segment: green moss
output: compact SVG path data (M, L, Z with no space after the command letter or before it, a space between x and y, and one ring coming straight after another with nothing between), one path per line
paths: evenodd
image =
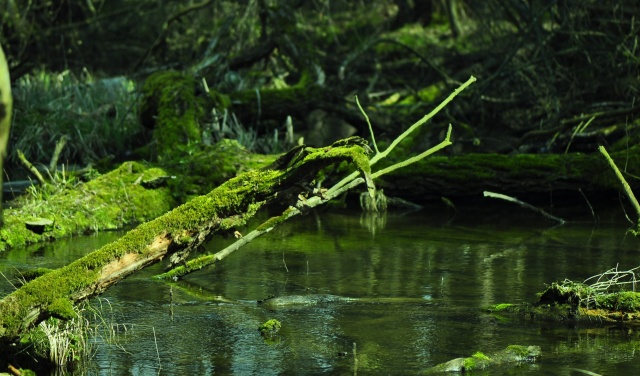
M143 98L140 110L141 122L146 126L154 129L154 138L157 142L158 156L162 158L170 157L174 153L184 153L191 147L196 147L201 141L201 132L199 121L204 112L203 99L195 96L195 82L193 77L176 71L163 71L152 74L146 81L143 87Z
M275 319L270 319L264 323L259 326L259 330L262 336L268 337L276 335L280 330L282 325L281 326L281 322Z
M488 363L492 360L483 353L478 351L471 356L464 359L464 370L467 371L476 370L485 368Z
M490 360L490 358L483 353L478 351L472 355L473 358L479 360Z
M516 355L517 356L523 359L525 359L531 356L529 349L527 346L515 345L509 345L506 350L506 351Z
M37 268L28 270L20 271L20 275L24 280L29 281L48 273L52 271L54 269L39 267Z
M52 316L67 320L75 318L76 316L72 302L65 298L57 298L48 305L46 309Z
M640 311L640 293L627 291L626 291L602 295L596 295L595 298L597 307L614 311L629 312L636 312Z
M488 307L488 311L493 312L501 312L509 310L516 306L515 304L505 303L500 303L502 304L498 304Z
M470 371L476 369L476 359L472 357L468 357L464 359L464 370L466 371Z

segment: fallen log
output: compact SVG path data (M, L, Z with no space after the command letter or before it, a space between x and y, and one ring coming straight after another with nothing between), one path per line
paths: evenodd
M21 350L17 340L44 319L51 317L70 319L76 316L73 304L102 292L109 286L137 270L171 255L173 265L182 261L215 233L238 233L236 227L242 225L260 209L266 206L277 205L287 208L281 216L272 218L257 228L255 236L265 233L282 221L301 213L306 205L315 199L314 206L341 192L364 182L372 200L376 197L373 179L417 161L451 144L451 126L444 141L430 149L408 159L372 173L371 166L386 156L409 134L421 126L476 79L472 77L434 110L415 123L400 136L384 151L380 152L374 142L376 153L370 160L367 155L371 150L364 139L356 137L339 140L330 146L322 148L296 147L266 168L247 172L228 181L204 196L200 196L157 218L141 225L121 238L64 267L36 278L0 300L0 352L14 353ZM319 192L308 200L304 198L320 171L328 167L335 167L344 162L352 163L357 171L346 177L330 189ZM219 260L235 249L229 249L219 253ZM374 210L376 204L369 204Z
M578 153L533 155L529 154L510 155L492 154L471 154L451 157L437 156L423 160L415 164L410 171L395 170L377 184L389 195L400 197L415 202L423 202L429 199L471 197L480 197L484 191L493 191L514 196L572 192L578 195L578 188L587 193L611 193L619 190L619 183L600 154L595 149L593 154L582 154ZM618 165L627 166L625 171L629 176L640 175L640 147L634 146L627 150L611 154ZM640 189L639 180L632 180L630 184L632 189L636 190Z
M344 162L353 162L362 173L369 174L370 170L365 148L366 142L359 138L352 138L325 148L305 148L297 150L294 157L287 153L267 169L250 171L230 180L212 191L130 231L121 238L62 268L50 272L24 285L0 301L0 349L12 342L39 322L51 316L67 319L75 316L73 305L82 300L100 293L108 287L133 272L179 251L183 257L203 243L215 232L232 232L250 218L262 207L268 204L278 204L287 206L303 192L321 169Z

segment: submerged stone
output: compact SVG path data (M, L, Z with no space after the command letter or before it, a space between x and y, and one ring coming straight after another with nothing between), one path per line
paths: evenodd
M492 369L506 366L510 367L529 362L535 362L541 355L541 348L538 346L532 346L510 345L506 349L490 355L486 355L481 352L477 352L470 357L464 358L457 358L444 363L439 364L422 372L422 374L461 373L472 371Z

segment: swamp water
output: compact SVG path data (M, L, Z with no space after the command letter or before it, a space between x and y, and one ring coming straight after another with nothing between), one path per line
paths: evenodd
M544 375L579 375L575 368L605 375L636 375L640 344L636 329L601 324L579 325L502 319L484 312L483 307L502 302L533 302L547 283L568 278L577 282L616 266L623 271L639 265L640 240L626 233L628 226L620 212L600 215L597 225L590 216L567 214L565 219L580 220L559 227L536 215L510 205L496 204L475 210L429 210L403 215L390 213L384 220L371 221L357 212L312 213L285 224L244 247L214 267L201 270L172 285L149 279L163 269L158 264L127 278L93 301L93 306L101 306L105 320L116 325L115 341L104 342L108 335L95 338L95 355L84 373L105 375L306 374L365 374L380 375L415 374L434 365L481 351L487 355L513 344L541 346L542 356L537 363L476 374ZM115 232L91 237L82 237L0 254L0 270L9 277L25 266L59 267L119 236ZM330 294L369 300L270 310L255 303L269 295ZM282 322L281 334L272 341L263 339L256 328L272 317ZM206 246L213 253L232 241L215 239ZM0 283L1 295L13 289L6 280ZM353 355L355 343L357 365Z

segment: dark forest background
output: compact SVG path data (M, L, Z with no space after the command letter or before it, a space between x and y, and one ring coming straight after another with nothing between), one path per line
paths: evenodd
M255 112L239 105L230 109L245 129L254 131L256 136L284 140L286 116L291 116L296 134L310 144L324 144L347 134L369 135L365 123L353 100L356 94L366 109L379 138L392 138L426 113L472 75L479 80L414 139L410 148L423 148L441 141L448 122L454 125L454 146L447 153L459 154L472 152L535 153L594 152L600 143L619 151L638 141L637 96L640 83L640 54L638 50L640 3L633 0L602 1L472 0L377 0L371 1L319 0L312 1L290 0L201 1L101 0L6 0L0 10L0 42L6 51L16 92L16 116L11 143L31 152L30 158L44 158L62 133L70 137L67 160L99 159L112 154L124 159L140 139L137 120L134 93L121 104L118 98L107 97L90 111L75 111L93 120L104 119L116 130L91 140L95 126L78 140L83 131L60 131L50 115L56 95L75 100L80 96L99 96L95 91L57 92L35 106L28 103L47 96L40 91L25 90L51 72L59 77L73 77L76 85L123 82L134 91L153 72L172 69L192 74L198 82L222 93L263 90L263 97L302 84L310 95L290 98ZM109 145L93 146L110 137L118 138ZM259 145L256 152L283 151ZM35 140L46 146L28 148ZM42 85L41 90L53 90L55 85ZM43 115L34 119L34 111Z

